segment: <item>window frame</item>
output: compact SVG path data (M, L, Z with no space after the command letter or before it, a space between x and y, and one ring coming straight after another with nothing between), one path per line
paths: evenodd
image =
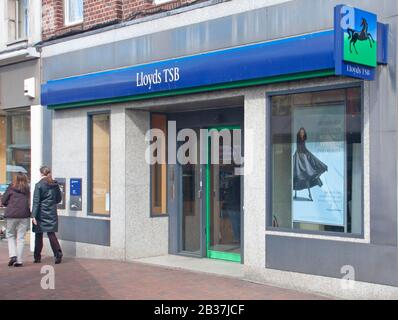
M64 0L63 3L64 25L67 27L78 25L83 23L84 21L84 0L80 0L82 1L82 7L83 11L82 18L79 20L73 21L69 21L69 9L70 11L69 4L70 4L69 1L71 0Z
M30 30L29 25L30 21L29 16L29 12L30 4L29 0L27 0L27 14L25 15L24 16L26 25L24 25L25 30L23 36L19 36L20 32L19 24L20 24L19 14L19 10L20 2L24 0L8 0L7 3L7 20L6 18L7 24L7 45L10 45L21 42L26 41L29 37ZM8 15L9 9L8 7L10 2L11 1L15 2L15 20L13 21L15 24L15 39L10 39L10 36L9 23L11 19Z
M310 235L333 237L340 239L344 238L365 240L365 233L364 180L365 176L364 159L365 155L364 140L364 81L360 82L353 82L342 84L335 84L320 86L308 87L304 87L296 89L271 91L266 93L266 102L265 123L268 128L266 131L266 146L265 150L266 168L265 172L266 190L266 206L266 226L265 231L277 232L283 234ZM281 227L272 227L273 214L272 207L273 190L272 181L273 183L272 174L273 167L272 154L272 97L276 96L306 93L313 93L336 90L350 89L351 88L360 88L361 110L361 161L362 165L361 180L361 233L355 234L345 232L323 231L293 229Z
M166 134L165 132L166 138L166 213L161 214L155 213L153 212L152 207L153 194L152 189L152 181L153 175L151 167L153 165L149 164L148 163L149 169L149 190L150 194L149 199L149 206L150 218L164 218L169 217L168 205L169 187L169 180L168 175L169 171L168 164L168 138L167 134L168 130L168 118L169 120L167 113L157 112L150 112L149 115L149 119L150 129L154 128L153 127L152 118L153 115L161 115L166 117Z
M111 135L111 110L104 110L102 111L95 111L87 113L87 216L110 218L112 210L112 203L111 201L112 197L111 178L112 160L111 153L112 142ZM93 189L93 156L92 152L93 144L93 136L92 132L93 126L93 122L92 120L95 115L109 115L109 126L110 130L109 139L109 213L105 214L97 213L93 212L93 199L92 195Z
M28 176L30 180L31 169L32 171L31 160L32 151L31 134L31 111L29 107L23 107L21 108L13 108L9 110L1 111L0 116L5 116L6 126L6 140L5 138L6 146L6 167L9 162L9 158L7 154L9 150L13 138L13 131L12 118L20 116L27 116L29 119L28 124L29 122L29 130L25 131L29 134L29 148L30 160ZM7 174L8 172L6 168L6 184L8 184L12 181L8 180L7 182Z

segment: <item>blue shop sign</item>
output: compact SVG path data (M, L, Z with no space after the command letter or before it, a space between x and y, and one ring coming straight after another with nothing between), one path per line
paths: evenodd
M97 73L49 81L42 85L41 103L52 108L63 108L140 99L165 95L171 95L245 86L323 76L341 75L369 80L375 79L376 65L387 61L387 27L377 22L377 16L364 11L345 6L337 6L335 10L335 30L320 32L274 41L266 42L164 61Z
M367 80L374 80L378 63L386 63L387 44L386 37L388 29L385 25L378 23L376 14L348 6L344 5L340 5L335 8L335 23L334 27L335 33L335 69L336 75L340 75Z
M333 31L327 31L298 37L235 48L137 66L57 80L49 81L42 86L42 104L52 106L71 103L102 100L125 97L131 97L157 93L227 84L256 79L268 78L285 75L299 74L324 70L333 70L334 66L333 51Z

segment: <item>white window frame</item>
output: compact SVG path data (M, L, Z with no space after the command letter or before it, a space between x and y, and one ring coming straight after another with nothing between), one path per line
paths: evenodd
M167 3L172 1L174 0L153 0L153 2L155 5L159 5Z
M10 44L26 40L29 36L29 4L30 6L29 0L27 2L27 6L28 8L27 13L24 17L25 21L24 22L24 28L25 28L23 36L19 36L20 32L19 25L20 24L19 15L20 2L25 0L10 0L14 2L15 2L15 22L14 20L15 26L15 39L10 39L10 30L7 31L7 35L8 43ZM7 27L9 26L10 17L7 16L7 22L8 22ZM8 16L8 6L10 1L7 1L7 14Z
M81 18L81 19L74 21L69 21L69 0L64 0L64 25L67 26L71 26L75 25L80 24L84 21L84 11L83 9L83 14ZM84 0L81 0L83 8L84 10Z

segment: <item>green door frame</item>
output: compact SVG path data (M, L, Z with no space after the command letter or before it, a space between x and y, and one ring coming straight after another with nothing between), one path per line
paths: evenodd
M210 250L210 225L211 221L210 219L211 207L210 203L211 195L210 174L211 176L210 165L211 159L209 146L211 137L209 135L207 143L207 154L208 160L206 166L206 256L211 259L224 260L234 262L241 263L242 259L241 258L241 254L234 253L230 253L218 251ZM220 131L224 129L232 130L235 129L241 129L241 126L221 126L217 127L210 127L209 130L216 130Z

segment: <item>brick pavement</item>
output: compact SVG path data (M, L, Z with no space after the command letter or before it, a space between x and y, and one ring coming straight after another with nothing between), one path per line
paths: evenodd
M152 299L166 300L171 299L210 299L254 300L309 299L322 299L322 297L265 285L256 284L236 279L180 270L173 270L161 267L146 265L138 263L85 259L65 258L62 264L55 266L55 290L42 290L40 284L42 276L40 272L43 265L54 265L52 257L44 257L41 265L32 263L32 254L26 250L25 266L21 268L7 268L8 256L6 241L0 241L0 299L8 300L21 299L71 299L75 300L86 299L137 299L141 300Z

